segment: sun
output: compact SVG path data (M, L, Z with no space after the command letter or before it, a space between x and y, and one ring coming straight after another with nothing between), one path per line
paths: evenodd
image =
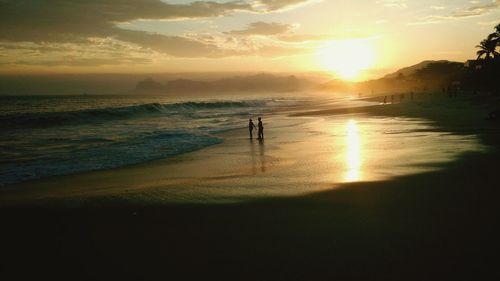
M360 72L374 65L375 60L374 49L370 40L364 39L348 39L346 40L340 40L330 41L322 45L318 48L317 55L323 68L336 74L346 80L355 80L360 74Z

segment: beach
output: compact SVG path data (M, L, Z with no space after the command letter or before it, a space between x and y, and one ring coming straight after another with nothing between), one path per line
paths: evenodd
M500 0L470 1L417 1L395 0L359 1L287 0L194 0L0 1L0 280L142 280L355 281L500 280L498 250L500 246L499 162L500 153Z
M43 272L49 270L46 263L57 263L62 275L76 272L89 278L146 278L161 275L175 279L202 278L217 276L224 279L251 280L301 280L322 279L349 280L388 279L429 280L462 278L477 279L496 274L494 253L497 246L497 198L498 122L484 119L490 107L474 97L467 96L454 99L419 97L414 101L392 104L361 100L347 107L322 102L280 109L264 115L265 141L249 140L245 128L219 133L224 142L195 151L163 159L118 168L45 178L9 185L0 189L0 202L4 224L3 241L17 241L9 245L7 250L12 259L21 258Z

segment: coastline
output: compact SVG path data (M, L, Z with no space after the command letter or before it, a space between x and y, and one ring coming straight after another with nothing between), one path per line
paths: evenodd
M270 134L265 142L255 140L248 142L246 129L236 129L223 132L217 135L223 142L198 150L167 158L118 168L94 171L70 175L52 177L10 185L0 189L0 205L5 206L25 205L81 207L111 204L123 205L151 205L194 203L236 203L242 201L239 196L246 200L250 200L269 197L294 196L320 191L342 185L345 181L336 177L328 177L320 184L316 181L288 182L284 179L291 176L281 172L274 175L282 181L281 185L289 184L304 185L320 185L314 189L290 192L282 189L276 192L270 189L264 194L252 194L246 191L256 185L267 185L271 183L271 177L266 181L253 180L261 177L271 170L279 170L288 169L294 173L303 173L312 178L321 176L321 172L301 169L297 163L315 157L320 153L331 153L343 144L337 143L332 147L326 146L314 149L308 146L308 142L333 142L332 138L326 139L316 135L329 134L332 129L321 128L321 126L342 126L343 122L357 116L371 116L379 118L416 118L433 125L415 128L413 130L460 135L473 135L479 138L487 150L494 149L496 142L495 135L488 134L488 130L495 130L495 124L484 119L486 109L481 106L470 106L471 98L467 97L458 99L436 99L390 104L376 104L337 108L320 103L282 109L274 115L266 116L273 125L265 132ZM203 186L215 189L225 181L224 187L216 192L223 193L232 193L235 185L249 185L241 194L235 193L233 198L214 199L213 192ZM381 180L390 180L390 177L378 177L371 175L362 181ZM435 170L446 168L447 163L436 163ZM387 127L399 120L393 119L381 125ZM195 200L189 192L201 194ZM335 164L330 168L339 170L343 168ZM395 172L393 176L405 175L404 172ZM185 193L186 186L195 187ZM154 193L160 187L162 194ZM325 161L324 165L331 165L330 161ZM456 149L468 150L464 146ZM342 121L327 119L333 117ZM376 157L384 159L382 154ZM309 165L316 165L310 161Z
M208 202L163 203L159 202L138 205L136 201L121 201L121 197L96 197L89 201L69 201L65 204L45 205L32 204L27 207L4 208L0 216L5 226L0 237L6 241L18 241L7 245L5 252L13 261L23 259L23 265L29 264L34 270L30 272L16 271L17 276L48 273L63 277L76 272L82 278L150 278L162 276L178 279L195 279L211 277L245 280L364 280L483 279L498 275L494 249L498 246L498 199L497 177L498 143L497 124L484 120L483 107L471 108L472 118L460 129L460 120L442 117L436 124L457 134L477 133L481 141L495 147L486 152L463 152L454 161L445 163L443 169L436 169L382 180L340 183L334 188L288 196L272 196L243 201L218 203ZM226 143L182 156L184 163L191 163L211 149L221 152L220 148L229 145ZM134 168L119 175L142 180L140 171L151 170L161 162L156 162L151 167L147 165L133 173ZM215 183L243 175L227 174L211 180ZM274 168L270 157L267 172L287 164L279 163ZM117 170L100 172L102 178ZM399 111L407 104L391 106ZM241 163L224 163L231 168ZM412 117L423 112L414 109ZM149 193L153 196L159 195L152 188ZM52 268L55 262L59 267L56 273ZM92 179L81 186L92 184Z

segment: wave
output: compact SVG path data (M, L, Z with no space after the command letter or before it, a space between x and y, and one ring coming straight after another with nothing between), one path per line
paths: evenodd
M0 186L49 176L70 174L105 169L115 168L168 157L196 150L222 142L220 138L211 135L191 133L184 131L153 131L132 136L126 140L112 141L105 139L89 139L85 142L65 153L52 153L48 149L40 156L12 161L0 162ZM5 151L0 154L9 153Z
M0 115L0 128L40 128L75 124L90 123L97 123L115 120L158 115L192 114L194 110L215 109L228 109L235 108L260 107L265 105L265 101L217 101L215 102L189 102L168 104L152 103L120 107L112 107L97 109L90 109L73 111L51 112L19 113Z

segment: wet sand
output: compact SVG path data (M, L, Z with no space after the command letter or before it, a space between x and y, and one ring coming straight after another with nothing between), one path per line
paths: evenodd
M347 182L386 181L396 177L443 169L463 154L472 152L487 153L492 147L482 143L472 124L457 121L458 126L447 128L422 117L437 112L439 119L452 124L447 118L461 110L461 114L473 119L475 114L456 108L448 108L446 112L439 103L410 103L382 105L371 102L355 101L342 104L322 103L284 110L264 117L266 140L248 139L248 132L244 129L228 131L219 135L225 142L201 150L171 158L115 169L47 178L4 187L0 191L0 206L94 206L114 204L123 205L136 205L200 203L235 203L270 197L296 196L338 188Z
M498 204L497 171L499 134L497 123L484 120L486 108L470 104L470 100L441 101L385 105L353 109L358 114L346 116L340 109L311 108L305 113L289 113L300 117L284 117L268 134L264 144L247 140L237 131L226 133L224 144L170 159L126 168L37 181L2 190L0 202L4 206L24 206L2 208L2 241L10 241L5 252L11 261L23 261L23 265L29 264L34 270L16 272L20 276L34 273L79 276L91 278L154 278L180 279L218 277L222 279L255 280L332 280L403 279L417 280L482 279L497 273L495 253L498 246ZM372 127L408 121L415 126L403 132L391 130L383 143L391 140L394 134L408 141L402 147L415 148L418 144L427 145L429 154L422 157L427 161L410 158L413 150L382 149L373 134L381 134L377 129L366 132L363 126ZM349 127L362 148L349 148L344 141L349 137ZM451 149L443 153L434 137L440 138ZM365 147L376 147L374 151L361 153ZM334 124L332 129L325 129L324 124ZM298 126L309 130L289 130ZM198 171L194 179L191 171ZM381 163L372 159L385 159Z

